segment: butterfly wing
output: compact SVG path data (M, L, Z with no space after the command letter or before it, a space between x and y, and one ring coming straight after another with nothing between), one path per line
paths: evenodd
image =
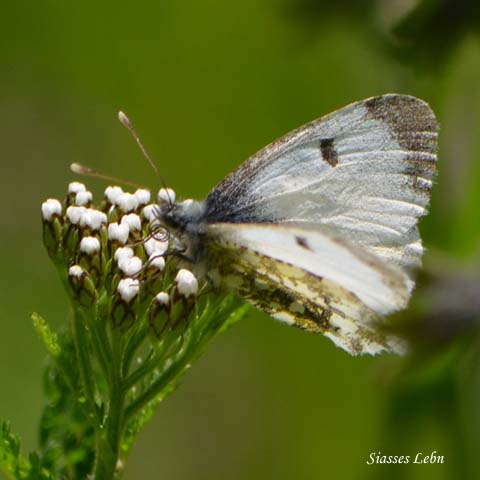
M437 143L437 125L434 114L425 102L410 96L389 94L357 102L299 128L276 141L257 153L223 181L210 193L206 201L206 222L251 223L287 223L313 228L320 226L334 235L359 245L378 256L408 269L419 266L423 251L417 227L418 218L425 215L435 170Z
M355 103L308 124L281 138L257 153L217 186L206 199L205 235L209 237L208 269L213 281L233 290L272 315L309 330L320 331L350 353L376 353L383 350L401 351L401 342L380 333L377 323L380 317L406 306L413 286L411 271L419 265L423 250L417 226L418 219L426 213L435 170L437 143L437 124L433 113L425 102L409 96L390 94Z
M403 352L404 347L398 339L382 333L379 324L381 316L404 307L409 299L408 281L403 271L397 266L390 266L374 255L362 249L356 249L342 240L334 238L318 230L287 225L217 223L207 227L205 233L208 237L209 279L219 287L234 291L275 318L311 331L322 333L351 354L367 353L374 354L383 351Z

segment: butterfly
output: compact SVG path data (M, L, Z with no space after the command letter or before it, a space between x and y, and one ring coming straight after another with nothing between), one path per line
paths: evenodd
M417 225L419 218L426 214L436 169L438 126L433 112L424 101L407 95L387 94L354 103L305 125L278 139L251 157L216 186L203 201L168 202L158 207L158 219L182 244L193 269L203 275L217 288L232 291L276 319L309 331L321 333L351 354L375 354L384 351L401 353L405 346L399 338L385 333L379 327L385 315L406 308L414 286L413 272L420 266L423 249Z

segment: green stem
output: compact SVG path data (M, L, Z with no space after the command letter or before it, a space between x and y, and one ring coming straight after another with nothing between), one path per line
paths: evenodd
M147 329L141 325L138 330L132 335L128 341L125 349L125 353L123 357L122 364L122 371L123 377L127 375L136 352L144 340L147 334Z
M94 417L98 426L100 422L100 414L95 399L94 376L89 354L87 347L89 343L83 317L80 308L74 308L73 329L73 336L80 374L84 390L85 397L91 413Z
M108 480L117 478L121 475L118 469L118 462L120 458L120 448L123 431L123 426L125 395L123 386L122 369L122 358L124 350L124 337L121 332L112 331L112 357L111 369L112 373L109 385L109 404L104 426L97 434L96 455L96 459L94 473L94 480Z
M120 447L122 431L124 398L121 392L112 390L112 394L117 394L111 400L107 417L104 429L97 434L96 457L94 476L94 480L111 480L119 477L118 464L120 456Z
M96 351L99 362L105 376L110 386L113 380L110 366L112 361L112 351L107 333L106 334L105 325L110 319L98 316L97 316L91 326L92 334L92 343Z
M155 353L153 349L152 349L147 356L143 361L140 367L135 370L125 379L123 388L126 393L139 381L154 370L158 366L160 359Z

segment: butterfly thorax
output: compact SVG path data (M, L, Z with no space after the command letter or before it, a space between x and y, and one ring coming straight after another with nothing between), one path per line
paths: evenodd
M198 231L199 226L204 216L205 207L203 202L200 202L192 200L186 200L182 202L171 204L164 204L159 207L158 212L158 220L173 233L176 233L180 235L186 234L195 235Z

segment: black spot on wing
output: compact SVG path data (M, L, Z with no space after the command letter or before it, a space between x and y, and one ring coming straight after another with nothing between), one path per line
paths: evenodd
M328 163L331 167L335 167L338 163L338 155L336 150L334 146L334 142L333 138L329 138L325 139L320 139L320 148L322 159Z
M295 240L297 244L298 245L303 248L307 250L312 251L312 250L308 243L306 238L301 236L295 236Z

